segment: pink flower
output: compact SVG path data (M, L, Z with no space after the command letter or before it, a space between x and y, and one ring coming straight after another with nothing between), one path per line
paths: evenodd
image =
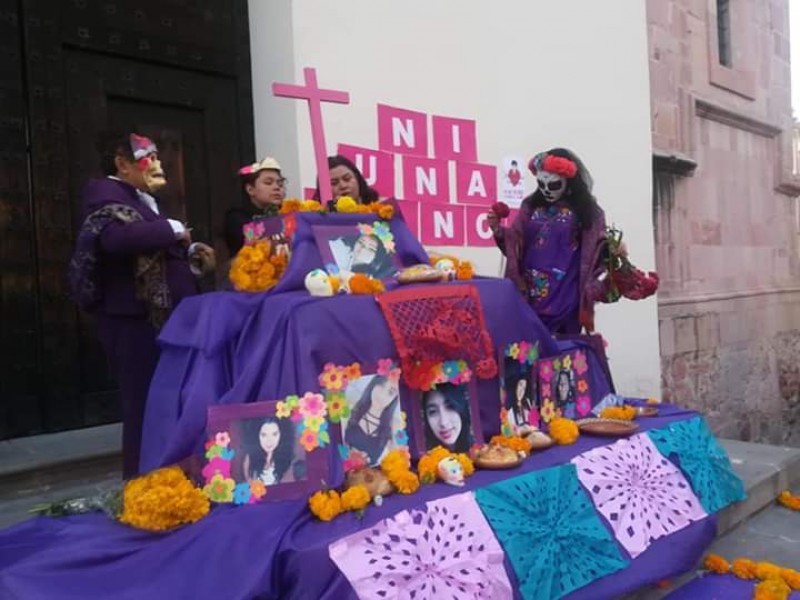
M306 417L318 417L323 418L326 414L326 404L324 398L321 394L316 394L308 392L300 400L300 413Z
M552 379L553 373L553 369L552 364L548 361L544 361L540 366L539 371L539 375L542 380L548 382Z
M231 441L230 436L227 432L218 432L215 437L215 444L224 448L227 448Z
M368 456L363 452L352 448L344 462L344 471L347 472L354 470L358 470L366 467L368 462Z
M378 362L377 374L388 378L394 364L393 359L380 359Z
M551 385L548 383L544 383L541 388L541 392L543 400L544 399L550 399L552 394Z
M523 363L527 361L528 352L530 348L530 343L526 341L520 341L519 344L519 351L518 360Z
M229 479L231 466L230 461L224 459L220 457L215 457L208 462L202 470L202 475L207 482L211 480L216 474L220 474L223 479Z
M538 429L540 425L540 418L539 411L534 407L529 411L528 418L528 424Z
M576 409L579 415L584 416L590 413L592 408L591 404L591 400L589 396L579 396L576 401Z

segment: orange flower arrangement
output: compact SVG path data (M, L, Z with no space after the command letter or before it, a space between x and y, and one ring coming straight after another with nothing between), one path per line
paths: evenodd
M750 559L742 558L738 558L733 561L732 567L732 571L735 576L741 579L756 579L756 563Z
M785 507L795 511L800 510L800 496L795 496L789 491L785 489L778 497L777 501Z
M418 490L420 483L419 478L410 469L410 459L406 450L398 448L389 452L385 458L381 461L381 469L391 484L401 493L406 495L414 493Z
M580 434L578 426L573 420L567 418L557 417L550 422L549 429L549 435L558 445L568 445L573 443L578 439Z
M342 503L341 498L338 492L334 490L318 491L309 498L309 507L312 513L318 518L323 521L330 521L342 513Z
M604 419L611 419L632 421L636 417L638 410L632 406L621 406L619 407L607 407L603 409L600 414L600 417Z
M132 480L125 484L123 495L123 510L119 520L134 527L151 531L165 531L181 525L198 521L209 512L210 506L208 497L190 481L179 467L174 466L160 469Z
M356 295L363 295L376 294L385 291L385 286L381 281L370 277L362 273L355 273L350 278L348 282L350 293Z
M527 455L531 454L532 447L531 443L526 439L516 436L511 436L495 435L490 440L490 444L495 444L507 447L517 452L521 452Z
M755 586L753 600L786 600L791 591L788 585L781 579L774 578L764 580Z
M262 292L270 289L276 285L287 268L287 258L283 255L272 254L272 244L267 240L261 240L252 245L244 245L232 262L229 275L234 287L237 291Z
M371 499L370 493L363 484L359 484L351 487L341 494L341 505L343 511L361 511L368 505Z

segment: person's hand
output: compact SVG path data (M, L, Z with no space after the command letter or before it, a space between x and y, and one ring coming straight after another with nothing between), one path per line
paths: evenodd
M213 248L204 243L196 242L193 245L189 259L191 264L197 268L201 274L205 274L214 271L216 267L215 252Z
M179 234L177 234L177 238L180 243L187 247L192 244L191 233L191 229L186 228Z
M500 220L497 214L493 211L489 211L487 214L487 221L490 228L493 233L496 233L498 229L500 224Z

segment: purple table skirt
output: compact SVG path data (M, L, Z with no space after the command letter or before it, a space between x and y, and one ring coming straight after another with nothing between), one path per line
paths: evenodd
M697 578L668 595L665 600L752 600L756 581L742 580L732 575L724 575L708 574ZM794 592L789 595L789 600L800 600L800 592Z
M372 296L310 297L304 290L277 294L238 294L224 291L183 300L161 334L162 355L150 389L145 418L141 465L142 472L176 462L201 451L208 408L213 405L280 399L288 395L319 390L318 376L327 362L341 365L356 362L368 365L397 354L382 312ZM517 341L539 342L541 355L546 356L574 346L577 342L555 342L509 280L478 278L469 283L479 290L488 331L497 350ZM499 382L495 379L478 381L481 423L486 436L499 432ZM593 397L598 400L610 390L608 382L592 350L587 347ZM338 461L333 461L330 482L336 484L342 476ZM457 282L438 285L465 285Z
M55 519L40 517L0 532L0 597L5 599L50 600L57 598L66 600L172 598L244 600L261 599L310 599L347 600L356 597L351 587L329 559L327 549L329 543L406 509L417 507L430 500L466 491L441 484L426 486L413 496L389 496L381 508L370 506L360 522L351 512L327 524L312 518L303 500L238 507L216 507L206 519L168 534L155 534L138 531L111 521L101 514ZM695 566L716 533L716 516L711 516L652 544L623 571L601 579L569 595L570 599L592 599L615 598L648 584L673 577ZM609 441L584 435L573 446L555 447L530 457L519 469L503 472L480 471L470 478L466 489L473 489L526 472L565 463L577 455ZM695 413L663 405L660 416L640 421L643 430L665 427L669 422L694 417ZM506 562L507 570L516 586L512 570Z

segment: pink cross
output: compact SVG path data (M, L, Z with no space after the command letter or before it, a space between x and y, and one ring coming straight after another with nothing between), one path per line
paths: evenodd
M349 104L349 94L343 91L320 89L317 83L316 70L312 68L304 68L305 85L273 83L272 89L275 96L300 99L304 99L308 101L313 144L319 181L320 199L323 202L333 199L330 181L325 138L322 117L321 105L322 101L345 104Z

